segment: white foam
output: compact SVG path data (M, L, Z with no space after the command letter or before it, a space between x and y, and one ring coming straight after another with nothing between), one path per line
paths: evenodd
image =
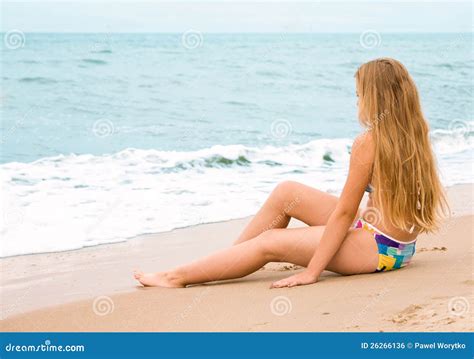
M446 155L459 153L467 151L472 151L474 147L474 136L472 136L474 126L474 122L458 122L462 124L462 127L456 128L449 130L438 129L431 132L431 140L436 153L439 155Z
M160 232L195 224L245 217L256 212L276 184L284 180L296 180L326 191L340 192L347 174L351 139L322 139L303 144L280 147L267 146L259 148L240 145L220 146L189 152L171 152L151 150L127 149L111 155L72 155L44 158L31 163L12 162L0 166L3 191L1 224L2 244L1 257L23 254L75 249L87 246L122 241L140 234ZM444 174L449 174L445 181L460 183L470 181L473 175L465 172L465 164L455 162L453 152L441 154L440 165ZM324 155L329 155L333 161L324 160ZM465 161L466 151L462 150L461 157Z

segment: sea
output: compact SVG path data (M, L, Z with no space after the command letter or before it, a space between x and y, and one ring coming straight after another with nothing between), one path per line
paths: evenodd
M354 73L363 62L379 57L393 57L404 63L417 83L442 181L445 186L473 182L473 33L291 34L208 34L191 30L181 34L136 34L2 33L0 109L1 257L68 250L129 240L139 235L167 231L188 226L245 217L255 213L274 187L281 181L294 180L337 195L341 191L348 171L349 151L354 137L363 131L357 119Z

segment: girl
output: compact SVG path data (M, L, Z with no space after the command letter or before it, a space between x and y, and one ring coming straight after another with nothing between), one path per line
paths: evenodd
M398 61L388 58L380 58L364 64L355 73L358 102L358 117L365 131L355 139L352 148L348 176L340 198L296 182L284 182L278 185L232 247L191 263L166 272L150 273L135 272L135 277L143 286L179 287L212 281L239 278L256 271L268 262L290 262L307 268L285 279L274 282L272 288L289 287L316 283L324 269L345 275L388 271L408 265L415 252L415 245L418 234L436 231L445 212L448 208L446 198L439 180L430 142L428 125L422 113L417 89L405 67ZM290 229L286 228L292 216L306 223L310 227ZM366 209L360 211L359 206L365 191L370 192Z

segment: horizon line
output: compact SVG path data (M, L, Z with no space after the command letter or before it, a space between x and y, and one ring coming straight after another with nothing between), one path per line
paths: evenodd
M334 32L314 31L308 32L264 31L259 32L249 31L238 32L232 31L202 31L194 29L188 29L182 32L172 31L129 31L125 32L117 31L22 31L19 29L11 29L7 30L1 30L0 34L5 34L11 31L20 31L26 34L102 34L174 34L181 35L187 31L195 31L204 34L226 35L237 34L239 35L244 34L280 34L295 35L302 34L306 35L313 34L360 34L366 31L373 31L382 34L474 34L474 31L441 31L443 32L435 31L402 31L404 30L396 31L378 31L374 29L359 31L346 31Z

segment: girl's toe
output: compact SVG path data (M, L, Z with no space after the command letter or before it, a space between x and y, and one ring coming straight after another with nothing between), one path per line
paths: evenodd
M138 279L142 277L143 274L144 273L138 270L136 270L135 269L134 274L135 279Z

